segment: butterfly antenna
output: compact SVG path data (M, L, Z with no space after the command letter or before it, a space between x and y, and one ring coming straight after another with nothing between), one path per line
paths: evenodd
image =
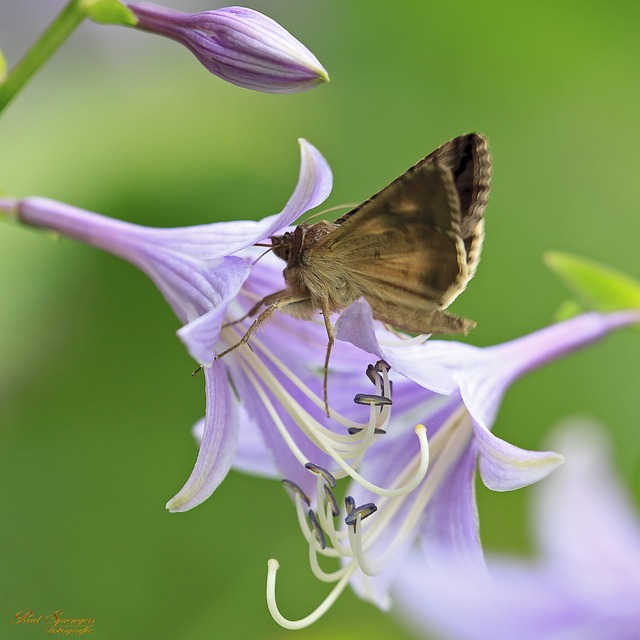
M338 210L345 209L352 209L358 205L354 203L355 204L344 203L346 204L337 205L333 207L317 212L311 215L304 220L304 224L318 217Z
M270 251L272 250L272 246L271 245L257 244L253 246L257 246L268 247L266 251L261 254L252 264L253 267L254 265Z

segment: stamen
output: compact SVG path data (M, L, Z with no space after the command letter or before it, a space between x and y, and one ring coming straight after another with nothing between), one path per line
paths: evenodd
M374 567L368 563L364 555L362 527L358 526L362 518L358 515L353 525L353 529L348 527L348 531L350 547L361 571L368 576L374 576L380 573L385 566L381 563Z
M354 398L354 402L357 404L366 405L373 404L379 406L392 405L393 403L391 399L387 397L380 395L368 394L364 394L358 393Z
M412 479L408 481L406 485L392 489L381 487L370 482L339 458L335 460L345 472L355 481L368 491L377 495L390 497L394 497L408 493L420 484L427 472L429 465L429 445L427 437L426 428L422 425L416 425L415 432L420 442L419 464Z
M370 381L378 388L382 388L382 378L379 374L376 368L371 363L367 367L366 374Z
M309 506L311 505L311 501L301 488L298 485L291 481L286 479L282 479L281 483L285 488L289 490L293 493L297 495Z
M252 384L256 393L260 399L281 436L292 453L301 464L304 464L305 457L303 453L292 438L281 419L272 403L260 385L252 368L248 366L244 358L240 358L241 365L245 374L246 374Z
M317 519L314 511L311 508L308 512L308 517L311 524L315 532L318 542L322 550L326 548L326 541L324 533Z
M353 573L358 566L355 562L348 566L344 574L336 585L325 599L316 609L316 610L304 618L295 621L285 618L278 609L275 594L276 575L280 565L276 559L269 559L268 564L267 589L267 602L269 611L275 621L283 627L291 630L304 628L314 623L329 610L346 587Z
M331 488L335 488L337 482L335 477L327 470L320 466L310 462L305 463L305 468L315 474L323 477L327 483Z
M344 574L346 566L342 566L334 571L328 572L323 570L320 566L318 560L317 546L314 539L312 539L309 545L309 562L312 573L317 579L323 582L330 583L338 581ZM322 555L329 556L327 552L332 550L328 549L322 551ZM343 554L335 554L336 558L341 556Z
M325 495L327 501L331 508L332 516L336 517L340 514L340 510L335 496L329 487L326 483L323 487Z

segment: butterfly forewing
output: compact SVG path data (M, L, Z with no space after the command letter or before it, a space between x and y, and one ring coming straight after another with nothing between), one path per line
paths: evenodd
M485 140L477 134L468 134L446 143L365 202L336 221L337 228L309 251L309 267L319 274L327 272L338 264L352 290L360 290L372 307L375 317L407 331L450 333L464 331L471 323L437 311L444 309L463 291L476 269L483 238L483 215L489 189L490 161Z
M311 251L309 263L321 271L327 263L340 263L346 279L363 280L366 297L378 297L392 301L408 294L418 298L411 303L422 305L427 302L430 307L441 305L450 286L466 268L464 248L459 239L460 222L459 203L451 172L435 164L418 166L387 187L378 198L371 199L315 247ZM372 285L367 287L364 281Z

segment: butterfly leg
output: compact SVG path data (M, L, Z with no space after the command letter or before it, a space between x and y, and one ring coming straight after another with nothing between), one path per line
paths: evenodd
M241 322L250 317L252 317L259 311L262 306L266 305L268 306L278 299L282 298L286 290L282 290L264 297L253 306L244 315L237 319L223 324L222 327L232 326Z
M308 296L291 296L283 297L284 290L270 295L263 299L260 303L270 304L257 318L249 327L243 336L238 342L216 356L215 360L219 360L230 352L247 343L258 328L269 320L273 314L278 308L306 300L308 300Z
M324 372L323 389L325 410L327 417L330 417L328 398L328 370L331 352L335 341L335 336L334 329L330 321L330 313L328 308L325 304L322 309L325 326L327 332L328 340L324 366Z

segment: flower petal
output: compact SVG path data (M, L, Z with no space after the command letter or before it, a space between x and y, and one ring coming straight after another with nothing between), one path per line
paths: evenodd
M629 311L608 314L586 313L562 322L554 324L512 341L482 349L473 348L475 363L469 360L460 379L460 390L463 400L476 421L489 429L494 420L501 400L507 388L517 379L523 375L602 338L613 330L631 324L640 322L640 311Z
M440 483L436 491L430 500L421 522L421 543L427 564L432 553L446 555L447 563L466 571L484 571L484 560L479 534L479 522L475 494L476 449L470 443Z
M394 370L432 391L445 395L453 394L458 388L456 376L457 369L451 366L446 357L429 357L426 350L431 344L409 342L407 339L399 339L390 332L380 329L377 335L371 306L364 298L360 298L350 305L341 315L336 324L336 338L351 343L363 350L385 360ZM450 345L470 349L467 345L458 345L452 342L447 342L445 356L451 349ZM449 353L453 363L458 365L458 360ZM378 335L385 337L384 343L380 342ZM460 357L460 362L464 361L464 357Z
M273 479L280 479L282 476L269 450L266 446L262 434L255 421L249 414L244 405L239 404L240 422L238 445L233 465L235 470L245 473Z
M200 365L207 367L211 365L216 355L216 345L228 306L238 294L251 269L250 265L242 259L234 256L228 256L217 261L214 267L208 272L209 294L209 299L213 308L209 311L193 320L177 331L178 336L186 346L190 354Z
M490 489L496 491L508 491L518 489L536 482L544 478L564 462L564 457L557 453L549 451L531 451L519 448L495 436L485 427L474 421L474 430L480 455L479 464L479 471L484 484Z
M202 442L194 468L189 478L183 487L167 504L167 509L173 512L186 511L198 505L211 495L226 476L232 464L236 450L238 435L238 407L227 379L226 372L221 362L214 362L212 366L205 370L207 411Z
M280 473L267 448L255 421L251 419L244 405L238 404L239 420L239 435L236 452L233 463L233 468L238 471L252 475L275 479L280 478ZM192 427L192 433L199 447L203 441L206 418L202 418Z

